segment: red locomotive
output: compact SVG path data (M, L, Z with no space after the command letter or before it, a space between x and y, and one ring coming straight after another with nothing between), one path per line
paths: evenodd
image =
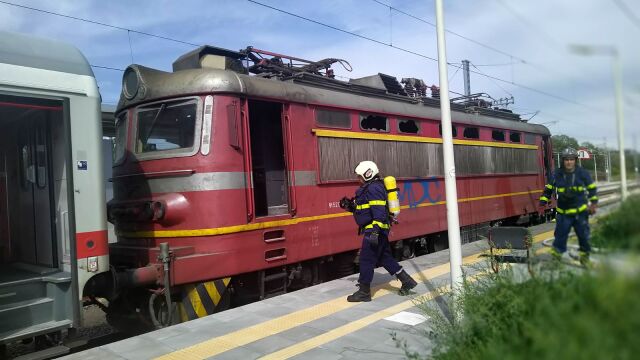
M109 220L115 224L119 242L110 246L111 273L97 277L85 288L85 295L109 297L108 318L115 323L132 314L143 314L147 321L158 326L202 316L234 306L355 272L360 241L350 214L339 208L339 198L352 194L358 184L352 169L361 160L375 160L383 174L397 177L402 210L400 224L393 227L389 238L399 260L444 248L447 227L444 192L439 100L436 88L426 97L427 87L418 79L403 79L404 87L393 77L381 74L346 82L335 79L329 65L342 60L330 59L312 62L250 48L239 52L205 46L182 56L173 63L173 73L131 64L123 75L123 89L116 113L117 140L113 172L114 196L108 207ZM472 96L452 104L460 222L468 237L494 223L536 217L538 196L553 165L548 128L527 123L511 112L491 107L489 103Z

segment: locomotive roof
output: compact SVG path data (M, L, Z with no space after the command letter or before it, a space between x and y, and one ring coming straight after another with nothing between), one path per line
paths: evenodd
M118 105L117 111L127 107L164 98L205 93L224 93L271 99L279 101L299 103L330 107L357 109L359 111L389 114L400 117L405 116L440 120L439 100L433 99L425 104L413 98L393 94L383 93L374 88L369 92L364 91L363 86L354 86L350 89L348 83L336 81L310 81L309 76L288 79L284 81L247 75L228 70L205 68L181 70L170 73L133 64L130 69L136 72L141 83L142 91L137 91L136 96L129 100L122 92ZM452 108L452 119L456 123L517 130L546 135L550 135L549 129L540 124L530 124L517 120L507 119L476 113L469 113Z
M83 75L94 77L93 71L83 54L74 46L54 40L40 38L22 34L2 31L0 31L0 63L4 63L74 74Z

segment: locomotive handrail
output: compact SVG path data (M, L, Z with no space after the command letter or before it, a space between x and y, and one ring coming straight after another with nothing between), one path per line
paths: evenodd
M294 153L293 149L291 129L290 120L288 113L284 117L285 123L286 125L285 130L287 133L287 145L288 149L287 153L288 165L288 169L294 169ZM296 183L295 176L292 171L288 171L289 174L287 174L290 182L289 186L290 208L291 215L295 217L297 210L297 206L295 184ZM288 108L286 111L288 112Z
M196 171L192 169L184 169L182 170L178 170L164 171L154 172L140 173L130 174L115 176L109 179L110 182L121 178L125 178L141 176L149 178L168 176L193 175Z
M247 209L247 222L251 222L253 219L253 197L252 190L253 192L252 175L252 168L250 156L250 146L248 138L248 127L246 111L245 107L248 105L245 101L241 106L240 116L241 116L242 139L244 147L243 160L245 168L245 180L247 184L245 188L246 203Z

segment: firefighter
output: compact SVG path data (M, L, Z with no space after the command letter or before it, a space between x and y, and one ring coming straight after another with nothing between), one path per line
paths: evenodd
M358 281L359 290L346 298L350 302L367 302L371 300L370 285L372 281L375 267L380 263L391 275L395 275L402 283L400 294L405 295L418 284L409 276L392 256L388 236L390 226L389 215L387 208L387 191L380 177L377 165L371 161L362 161L354 169L362 185L357 190L354 199L343 198L339 203L342 208L353 213L355 221L359 228L359 232L364 234L362 241L360 253L360 273Z
M590 232L588 217L596 213L598 200L596 186L587 170L575 164L578 157L576 149L568 148L562 151L562 167L555 170L540 199L540 206L546 206L555 191L558 197L556 212L556 226L554 234L555 238L551 252L556 259L560 259L567 248L566 244L571 228L574 228L579 241L579 261L584 265L589 264L589 254L591 250L589 242Z

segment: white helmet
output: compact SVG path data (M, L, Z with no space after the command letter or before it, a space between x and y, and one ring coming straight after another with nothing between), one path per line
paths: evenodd
M355 173L363 178L367 182L373 179L379 172L377 165L372 161L362 161L357 165L355 169Z

